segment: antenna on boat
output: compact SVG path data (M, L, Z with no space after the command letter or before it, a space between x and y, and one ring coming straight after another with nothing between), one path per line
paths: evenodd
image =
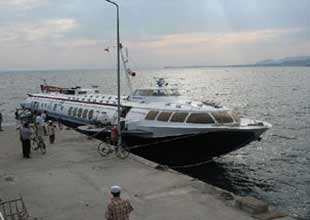
M167 78L164 77L154 77L152 78L156 81L156 85L159 87L163 87L168 86L168 84L165 79Z
M122 45L120 45L120 52L123 63L124 68L127 81L129 90L131 95L133 91L133 90L131 82L129 75L134 76L135 74L135 73L131 71L131 69L127 67L128 59L128 50L126 47L126 59L123 53L123 52L122 48L123 49Z

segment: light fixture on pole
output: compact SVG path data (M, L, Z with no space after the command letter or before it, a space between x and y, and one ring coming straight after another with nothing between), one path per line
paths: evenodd
M118 4L114 2L109 0L104 0L107 2L112 4L116 7L117 11L116 17L117 21L117 28L116 26L117 32L117 92L118 106L117 110L118 114L117 123L118 135L119 133L118 146L122 145L121 144L121 137L120 120L121 111L120 106L120 50L121 48L119 32L119 6Z

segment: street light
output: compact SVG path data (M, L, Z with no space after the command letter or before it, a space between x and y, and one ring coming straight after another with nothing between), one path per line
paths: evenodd
M118 114L117 123L117 127L119 135L118 142L118 146L122 145L121 144L121 137L120 120L121 111L120 108L120 44L119 27L119 5L116 3L110 0L104 0L107 2L114 5L116 7L117 11L116 17L117 21L117 58L117 90L118 106L117 110Z

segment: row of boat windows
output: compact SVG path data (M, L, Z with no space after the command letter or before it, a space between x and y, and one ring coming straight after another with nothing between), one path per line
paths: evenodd
M146 115L145 120L154 120L168 122L168 121L173 122L183 122L190 123L211 124L216 122L219 123L231 123L235 122L231 115L227 112L222 112L202 113L198 113L176 112L167 112L151 111Z
M77 117L90 120L93 118L94 110L91 110L79 108L75 107L76 108L70 107L69 107L68 111L68 115L73 117Z
M44 108L47 109L53 109L53 111L57 111L56 110L59 105L61 111L65 110L64 109L64 106L62 105L55 104L41 103L34 101L36 102L32 102L32 105L34 109L38 109L40 106L43 110Z
M105 103L110 103L112 101L113 104L116 104L117 98L115 98L111 96L100 96L102 97L98 96L85 96L84 98L70 97L68 97L69 100L82 101L92 102ZM101 98L100 99L100 100L97 99ZM106 100L103 100L104 99Z
M68 111L68 115L73 117L77 117L85 119L92 120L94 115L94 110L85 109L81 108L73 107L69 107ZM106 112L101 112L102 115L103 114L107 114ZM97 114L101 113L98 111L96 111L96 115Z
M68 115L73 117L77 117L85 119L92 120L94 115L94 110L85 109L81 108L73 107L69 107L68 111ZM35 108L38 108L39 106L42 108L47 108L48 106L48 104L46 103L42 103L34 102ZM64 110L64 106L62 105L54 104L53 107L53 111L56 111L57 107L60 106L60 110L62 111ZM102 112L100 113L102 114L106 114L106 112ZM95 112L98 114L101 112L98 111Z

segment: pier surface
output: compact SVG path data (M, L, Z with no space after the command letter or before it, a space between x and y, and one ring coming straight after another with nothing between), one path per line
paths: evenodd
M104 213L110 197L110 185L119 185L123 188L121 196L129 199L134 208L131 219L142 220L148 219L175 220L203 219L218 220L254 220L250 213L242 211L235 206L228 193L187 176L174 172L155 169L153 164L133 156L123 160L119 159L112 154L107 157L101 157L97 151L98 140L88 140L87 137L72 130L57 131L55 145L47 144L47 155L42 155L38 152L32 152L31 159L22 159L21 144L19 140L18 131L13 127L7 127L0 135L0 199L4 201L16 198L22 194L30 216L46 220L90 219L95 220L104 219ZM284 217L279 219L284 220L292 218Z

